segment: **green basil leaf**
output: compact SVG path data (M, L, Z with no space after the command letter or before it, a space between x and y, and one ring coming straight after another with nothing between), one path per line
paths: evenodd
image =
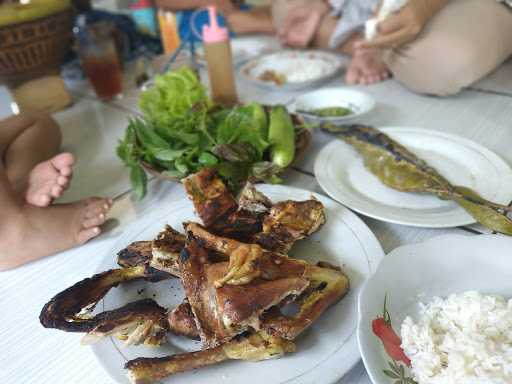
M209 166L208 167L216 165L218 162L218 158L213 155L207 152L202 152L198 159L198 161L199 163L205 166Z
M178 158L175 162L174 164L176 169L177 170L183 174L186 175L189 173L189 167L184 158Z
M147 191L147 176L145 172L141 166L131 166L130 178L133 189L134 194L136 198L140 200L146 195Z
M159 160L164 161L173 161L178 158L184 155L184 153L188 150L184 149L177 150L171 149L164 149L166 150L161 150L154 153L154 157Z

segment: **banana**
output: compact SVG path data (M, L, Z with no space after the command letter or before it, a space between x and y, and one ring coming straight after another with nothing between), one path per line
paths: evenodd
M70 8L71 6L71 0L32 0L26 4L8 4L0 6L0 27L5 26L12 25L35 20L57 13Z

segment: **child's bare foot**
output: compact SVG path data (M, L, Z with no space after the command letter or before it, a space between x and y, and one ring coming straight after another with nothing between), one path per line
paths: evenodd
M72 168L75 161L74 156L70 153L62 153L50 159L35 166L29 174L27 182L27 188L25 194L25 198L28 203L38 207L45 207L51 204L53 200L59 198L68 187L72 174Z
M24 205L20 210L18 217L12 219L2 229L0 233L0 270L12 268L27 262L65 250L84 243L99 235L101 231L100 226L106 221L106 216L112 205L112 199L91 198L70 204L58 204L43 208L33 206L29 204Z
M356 51L353 56L350 64L347 70L346 77L346 83L352 85L357 84L361 84L365 85L377 83L382 81L389 77L389 69L382 59L379 51L375 50L366 50L362 51Z

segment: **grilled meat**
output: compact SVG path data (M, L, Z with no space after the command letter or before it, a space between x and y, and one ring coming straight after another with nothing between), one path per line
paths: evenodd
M185 299L182 304L181 304L171 311L169 312L168 317L169 326L172 333L178 335L184 336L193 339L200 339L199 334L193 312L187 299Z
M258 319L251 318L253 327L258 330L260 326L276 335L293 340L320 316L329 307L341 299L349 291L349 280L341 271L330 266L315 266L300 260L292 259L277 253L261 249L256 259L238 257L238 251L249 246L253 248L259 246L244 244L234 240L220 237L211 234L197 224L192 223L185 226L189 236L204 247L225 255L230 259L229 265L219 263L213 264L210 268L216 270L216 275L209 274L214 284L219 281L217 276L222 276L221 282L225 280L226 276L233 276L233 272L229 269L230 265L234 270L238 280L244 279L249 282L241 287L229 285L217 288L217 292L221 289L241 289L246 291L252 284L264 280L268 280L274 283L279 280L296 278L301 279L308 282L302 289L295 292L290 291L288 295L283 296L277 301L257 313ZM259 318L264 310L277 305L289 295L296 296L302 292L308 287L308 294L302 295L298 303L300 307L296 315L288 317L274 311L270 316L265 316L262 323ZM233 298L227 298L228 303L235 302ZM248 275L242 275L243 271L248 271ZM265 296L264 292L260 291L260 296ZM221 274L223 270L225 274Z
M166 310L151 299L145 299L130 303L118 309L101 313L94 317L95 326L82 340L82 344L90 344L108 336L113 336L124 341L125 345L135 345L144 344L148 346L157 346L166 342L166 334L169 329L169 325L166 320Z
M222 220L238 209L237 203L221 179L217 177L215 171L208 169L204 169L195 174L189 176L182 181L189 197L193 203L197 214L201 219L205 226L209 227L217 221Z
M124 282L141 279L145 279L151 281L155 281L155 275L147 273L147 269L143 266L138 266L121 269L115 269L104 272L83 280L58 294L47 303L43 308L40 315L40 321L43 326L47 328L54 328L70 332L89 332L96 328L100 319L98 316L92 318L90 314L98 302L108 293L110 289ZM156 281L160 280L160 275L158 275Z
M282 357L286 353L290 353L295 351L295 346L292 342L272 336L262 331L260 332L239 337L225 344L213 348L195 352L175 355L162 358L139 358L128 362L125 367L129 372L129 376L132 383L137 384L151 384L171 375L199 368L233 359L251 361L258 361Z
M313 199L301 202L293 201L286 201L280 202L272 206L269 213L264 219L262 226L262 231L255 236L255 241L263 247L270 250L285 254L290 250L294 243L308 236L317 231L325 222L324 205L317 200Z
M207 252L195 240L191 240L187 245L180 258L180 266L182 273L182 282L196 320L197 325L204 348L212 348L229 340L250 328L259 329L259 316L267 309L279 303L287 296L300 294L308 285L308 280L299 277L283 278L272 281L260 279L254 279L249 283L242 286L227 285L220 287L215 283L228 272L228 262L212 263L208 262Z
M149 265L153 268L166 272L174 276L179 277L180 275L178 260L179 255L185 244L186 237L173 229L170 225L166 225L164 229L158 235L152 243L152 256Z

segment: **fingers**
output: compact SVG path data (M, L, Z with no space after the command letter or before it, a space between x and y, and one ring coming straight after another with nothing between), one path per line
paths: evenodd
M380 35L385 35L393 33L398 31L403 28L404 28L404 24L403 19L400 15L393 14L393 15L388 16L385 20L377 24L377 30L379 34Z

